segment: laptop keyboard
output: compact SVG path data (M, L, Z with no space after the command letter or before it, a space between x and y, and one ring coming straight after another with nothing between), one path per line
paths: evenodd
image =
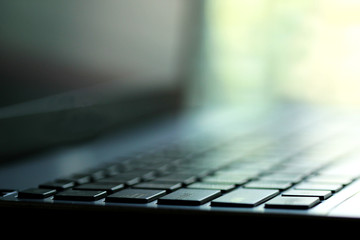
M43 183L36 187L19 191L17 199L47 199L53 201L85 202L100 201L107 203L120 203L143 204L154 203L160 205L176 205L199 206L207 203L212 207L229 207L252 208L262 204L266 208L289 209L308 209L324 202L359 177L357 170L352 174L343 174L339 169L346 168L347 163L351 169L351 161L338 161L345 159L356 159L349 154L354 150L354 144L348 144L348 137L327 129L335 129L331 125L317 129L316 134L310 135L311 131L295 131L277 134L260 131L255 131L240 136L232 135L227 139L216 140L213 135L200 134L194 137L183 137L178 140L173 139L161 145L157 143L149 150L134 153L131 157L123 157L93 169L87 169L80 173Z

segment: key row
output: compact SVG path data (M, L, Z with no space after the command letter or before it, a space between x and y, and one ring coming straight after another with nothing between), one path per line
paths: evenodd
M45 198L54 196L54 200L85 201L96 201L105 198L105 202L118 203L149 203L157 200L157 204L162 205L188 205L192 206L201 205L211 201L210 205L214 207L256 207L265 202L265 208L280 208L303 209L307 209L312 207L331 196L333 192L322 190L299 190L293 189L283 192L271 189L256 189L238 188L226 194L219 190L187 188L182 188L169 193L165 190L127 188L110 194L106 191L98 190L90 190L70 189L56 193L56 190L52 189L33 188L18 192L18 198Z
M161 177L159 181L153 181L139 182L131 178L124 179L125 175L117 176L119 182L107 181L90 182L78 185L73 182L55 182L45 183L36 188L19 191L18 198L37 198L41 199L53 196L55 200L88 201L94 201L105 198L107 202L132 202L137 203L141 202L145 203L158 199L158 204L193 205L200 205L213 199L219 197L217 193L224 194L219 199L215 199L211 204L213 206L225 206L254 207L268 200L266 193L271 193L270 198L282 192L280 199L292 199L282 205L295 208L303 203L299 200L304 197L312 197L321 200L325 200L334 193L340 190L346 184L342 184L321 182L304 182L294 185L290 182L276 181L267 181L253 180L246 183L236 184L230 183L234 180L231 176L229 183L219 182L195 182L195 177L191 175L174 174L172 175ZM273 201L266 203L266 207L277 207L281 206L279 203L272 205ZM207 192L216 194L208 196L199 197L203 193ZM197 197L188 199L184 198L184 195ZM132 197L123 198L130 192ZM216 177L215 175L203 179L210 179ZM185 191L186 195L178 194ZM130 185L131 189L124 189ZM293 186L291 190L285 191L291 187ZM297 202L291 202L298 198ZM249 203L249 199L255 201ZM179 189L185 186L188 188ZM310 203L308 206L313 207ZM241 189L238 185L242 185Z

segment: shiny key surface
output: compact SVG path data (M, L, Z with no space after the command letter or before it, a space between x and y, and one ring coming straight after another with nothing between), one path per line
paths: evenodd
M89 183L78 186L73 189L80 190L99 190L106 191L110 193L112 193L120 190L124 188L124 184L120 183L110 183L96 182L92 182L94 183Z
M139 183L141 180L141 176L138 175L140 174L132 173L123 173L121 174L99 180L99 182L108 183L120 183L125 184L130 186Z
M332 195L332 193L331 191L327 191L319 190L318 191L314 190L290 190L283 193L282 192L282 196L286 196L309 197L318 197L322 200L324 200L328 198Z
M140 189L126 189L110 195L106 198L106 202L110 202L129 203L148 203L155 200L160 197L166 194L166 191L164 190L141 189Z
M75 182L71 180L60 179L53 181L44 183L39 185L39 188L54 189L59 190L63 190L68 189L74 186L75 184Z
M289 188L293 185L292 184L291 182L277 181L259 180L255 181L252 181L244 185L245 188L254 189L271 189L284 190Z
M70 189L72 190L66 190L55 195L54 198L54 199L59 200L63 200L82 201L95 201L105 197L106 195L106 191L102 191L82 190L74 190Z
M133 187L133 188L144 189L152 189L165 190L169 192L179 189L182 185L181 183L173 182L164 182L152 181L150 182L146 182L140 183L134 186Z
M323 183L304 182L295 186L294 188L298 190L322 190L336 192L337 192L344 187L343 186L342 184L324 183Z
M18 197L21 198L39 199L47 198L55 194L57 190L51 189L34 188L30 188L20 191L19 190Z
M280 192L276 190L260 189L239 189L231 192L220 197L216 199L211 202L211 206L235 207L254 207L262 203L275 196Z
M293 209L308 209L314 206L320 202L319 198L317 197L293 197L279 196L273 199L272 199L265 204L266 209L267 208L274 208Z
M221 195L221 191L217 190L199 189L180 189L163 197L159 199L158 200L158 204L183 205L200 205L212 200L213 199Z
M160 181L169 182L174 182L181 183L184 185L188 185L195 182L196 180L196 176L192 174L176 173L168 175L162 177L156 178L155 181L157 181L162 182Z
M188 188L203 189L207 189L220 190L223 192L227 192L233 190L236 186L233 184L228 184L214 183L200 182L196 182L198 183L194 183L186 187Z
M249 180L249 178L248 176L238 175L233 174L231 175L222 174L220 175L209 176L202 179L203 182L213 183L226 184L232 184L241 185L245 183Z

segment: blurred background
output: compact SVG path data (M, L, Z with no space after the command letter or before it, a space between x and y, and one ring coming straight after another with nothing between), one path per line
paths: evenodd
M189 106L238 106L242 109L256 109L264 103L283 102L294 102L355 108L360 108L360 1L356 0L100 0L77 0L69 1L47 0L0 0L0 128L2 148L16 153L20 149L30 149L48 144L91 136L116 125L141 120L146 116L181 108L184 102Z
M191 105L226 104L239 104L245 102L263 102L271 99L346 106L360 106L360 1L354 0L172 0L117 0L64 2L37 0L30 2L26 0L0 1L0 63L1 67L0 106L58 93L113 79L127 84L137 82L136 87L178 87L178 80L185 76L178 73L190 69L191 81L187 82L187 102ZM191 35L187 45L182 42ZM126 80L134 74L137 79ZM196 43L189 47L191 41Z
M360 1L353 0L209 0L204 2L202 45L200 56L199 68L196 77L200 82L192 90L191 101L221 104L227 103L235 104L246 101L262 101L271 98L320 104L343 106L360 106Z

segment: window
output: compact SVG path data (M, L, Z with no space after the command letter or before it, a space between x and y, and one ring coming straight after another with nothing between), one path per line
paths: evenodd
M288 100L332 104L360 105L360 1L354 0L210 0L205 2L204 19L203 44L201 54L202 63L197 76L200 83L198 87L202 93L200 101L215 103L239 103L247 100L254 101L262 101L266 98L279 98Z

